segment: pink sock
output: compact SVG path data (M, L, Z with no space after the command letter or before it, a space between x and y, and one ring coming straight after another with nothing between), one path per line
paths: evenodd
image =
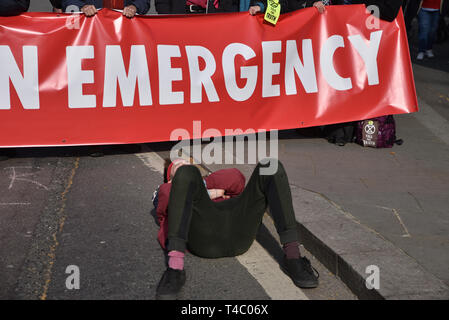
M283 250L285 254L287 259L299 259L300 257L300 255L299 246L297 242L288 242L290 243L285 243L283 246Z
M168 262L168 266L172 269L179 270L183 270L184 268L184 259L185 255L183 252L177 251L170 251L168 254L169 258Z

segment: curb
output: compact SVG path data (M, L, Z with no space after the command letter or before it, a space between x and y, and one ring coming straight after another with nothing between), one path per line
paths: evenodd
M362 224L355 218L336 204L321 194L292 185L292 194L300 240L308 251L312 254L349 288L360 299L449 299L449 289L444 282L423 268L418 262L375 231ZM371 274L366 268L373 265L379 268L379 288L367 289L366 280Z

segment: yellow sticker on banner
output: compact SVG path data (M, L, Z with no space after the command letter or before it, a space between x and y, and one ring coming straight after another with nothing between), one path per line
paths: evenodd
M267 3L267 7L266 12L264 18L266 21L275 25L276 24L278 20L280 15L281 5L279 4L279 0L268 0Z

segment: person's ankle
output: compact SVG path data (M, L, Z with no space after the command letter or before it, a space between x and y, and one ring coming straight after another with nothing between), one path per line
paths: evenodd
M287 259L298 259L300 258L300 254L299 245L296 241L294 242L285 243L283 246L283 250L285 255Z
M168 264L169 268L176 270L183 270L184 268L184 259L185 255L183 252L177 251L171 251L168 253L169 261L168 259Z

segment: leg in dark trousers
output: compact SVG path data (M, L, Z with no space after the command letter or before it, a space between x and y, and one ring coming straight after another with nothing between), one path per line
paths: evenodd
M243 192L239 197L235 199L235 207L234 222L235 220L233 234L241 234L248 230L253 230L247 237L242 236L233 241L238 254L245 252L253 242L255 238L265 212L268 207L279 235L281 244L297 241L297 228L295 214L293 208L291 192L286 172L281 162L276 159L265 159L256 166ZM263 172L276 167L276 170L270 174L266 174Z
M168 237L167 250L185 251L193 212L195 205L195 210L202 208L207 209L207 206L211 201L198 168L194 166L189 165L180 167L177 171L172 183L169 200L168 211Z
M324 132L328 142L336 144L340 146L344 146L348 143L353 141L354 131L354 127L355 125L352 121L347 123L342 123L329 125L325 127Z
M406 28L407 32L410 33L413 19L417 16L420 4L420 0L409 0L404 10L404 16Z
M168 238L167 249L169 253L169 266L164 273L158 285L156 292L156 299L176 299L186 280L186 274L183 268L170 267L172 259L183 259L183 253L187 246L192 253L202 257L213 258L238 255L246 252L254 241L265 211L268 205L282 244L295 245L297 250L297 238L296 221L293 209L291 193L286 173L282 164L273 158L267 162L263 161L257 165L245 189L238 197L219 202L213 202L210 198L203 180L199 171L196 167L188 165L180 167L173 178L168 207ZM296 258L290 258L286 251L284 264L286 271L296 285L302 288L315 288L318 284L318 278L314 273L309 260L304 257L299 257L299 250ZM263 174L269 171L273 174ZM278 170L270 170L274 167Z

